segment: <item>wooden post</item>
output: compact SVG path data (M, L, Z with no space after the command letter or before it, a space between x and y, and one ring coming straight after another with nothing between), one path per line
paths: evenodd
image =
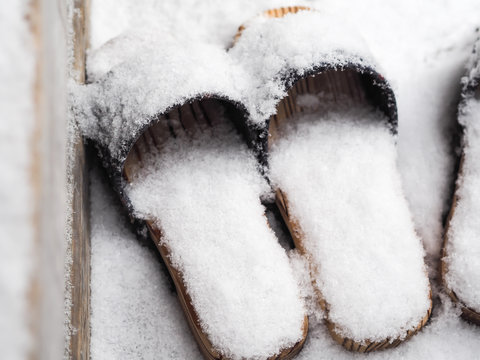
M70 175L71 189L73 191L71 205L72 216L71 223L71 267L70 272L71 290L71 306L70 325L72 330L70 335L69 350L71 359L83 359L88 360L90 356L90 252L91 248L89 224L89 193L88 189L89 179L85 147L76 127L73 142L73 162L72 171ZM75 79L80 84L85 83L86 77L85 69L86 61L86 51L88 47L88 28L89 0L73 0L73 7L72 25L73 33L73 67Z

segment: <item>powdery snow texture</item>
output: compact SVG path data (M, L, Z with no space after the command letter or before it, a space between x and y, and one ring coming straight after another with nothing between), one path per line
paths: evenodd
M435 2L366 0L360 3L335 0L310 1L305 5L342 15L339 24L348 23L359 25L355 31L363 35L374 55L384 67L384 73L395 86L399 109L399 166L417 229L421 235L432 263L430 271L434 280L441 244L441 214L448 206L448 189L453 170L448 128L453 120L459 88L457 84L473 40L475 28L479 22L480 3L475 0ZM109 199L93 195L92 219L99 219L99 227L94 227L92 240L104 249L96 248L97 262L92 263L92 286L96 285L98 302L92 304L92 329L103 329L111 335L107 338L102 332L92 332L92 340L102 347L92 348L92 359L103 359L107 351L114 351L118 358L200 358L200 354L182 353L189 335L172 333L172 328L181 327L186 330L184 317L178 309L177 299L168 292L157 267L152 265L156 261L144 251L127 230L120 229L120 218L116 222L102 221L109 212L119 212ZM160 38L176 37L181 48L188 48L190 40L199 43L198 48L208 50L207 44L220 49L228 47L240 24L266 9L292 5L289 1L249 0L227 2L179 0L171 1L93 0L92 5L92 50L89 55L89 78L95 81L103 77L111 68L108 62L115 62L125 56L149 57L149 52L129 51L129 45L116 44L110 55L101 55L117 35L136 33L139 27L153 29ZM412 359L425 358L450 359L454 358L473 359L478 357L480 334L478 328L459 320L459 313L436 286L433 294L441 296L441 303L437 301L431 321L421 333L398 348L367 356L374 359ZM364 357L346 352L331 339L322 321L315 323L310 315L309 338L298 359L346 359ZM123 336L130 328L141 329L140 334L151 336L150 341L140 342L136 336ZM112 242L112 233L120 241L131 240L131 250L118 251L117 241ZM146 301L140 307L135 306L149 289L156 289L152 296L158 302ZM159 303L178 311L166 311L173 316L158 315ZM135 316L143 318L161 318L154 326L150 322L136 321ZM106 309L111 309L108 323L100 316ZM102 265L109 260L119 265L113 269ZM121 296L108 296L122 285ZM146 263L143 273L124 270L141 268ZM97 58L108 63L96 65ZM138 248L138 257L130 255ZM265 109L274 112L270 103ZM113 126L120 131L115 122L106 125ZM167 354L165 349L178 349ZM315 34L320 41L322 34Z
M428 280L423 260L424 250L416 233L402 189L396 162L395 140L382 116L370 108L351 107L325 113L312 112L295 119L290 119L280 131L280 137L273 145L270 158L270 177L274 186L282 191L288 199L290 216L297 221L303 233L302 240L308 257L314 266L315 281L329 307L328 319L337 325L339 334L357 341L367 340L376 341L400 338L419 324L426 315L430 305ZM300 102L313 104L312 99L301 96Z
M212 129L207 129L192 139L184 135L169 139L159 153L152 153L143 160L143 166L128 188L128 194L139 217L154 220L164 235L162 241L170 251L170 261L181 273L194 308L198 314L202 328L214 346L223 354L234 359L247 358L266 358L294 345L302 338L302 328L305 313L299 290L286 254L268 225L260 199L261 194L269 191L266 182L258 173L255 159L230 124L221 124Z

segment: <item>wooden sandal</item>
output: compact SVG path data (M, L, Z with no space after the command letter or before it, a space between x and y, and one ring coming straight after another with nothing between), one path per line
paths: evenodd
M129 189L130 184L134 183L144 176L142 168L147 166L147 159L152 156L158 156L168 141L173 138L188 137L215 126L216 121L223 116L224 109L238 120L244 116L233 104L223 100L210 97L195 100L174 108L164 114L156 116L154 121L134 143L123 165L122 179L114 178L114 183L126 181L119 193L125 205L130 211L131 221L137 226L139 233L145 235L143 225L147 226L148 232L158 249L175 285L179 300L193 334L205 359L220 359L260 357L267 358L263 353L244 356L245 354L238 355L233 351L221 347L209 336L213 331L203 325L206 321L197 310L192 293L192 287L187 285L185 273L178 264L178 256L173 255L165 235L157 219L145 219L137 213L138 207L132 202L132 193ZM251 238L259 240L256 250L255 245L243 251L247 253L257 252L253 260L257 267L244 270L256 275L247 281L263 283L268 280L270 286L275 286L275 291L269 290L261 294L257 292L247 293L233 300L248 303L248 299L257 296L265 296L269 300L268 307L286 307L290 302L284 299L295 297L302 315L298 330L298 340L289 346L283 346L269 352L268 359L291 359L300 351L304 344L308 329L308 320L304 313L298 290L295 294L285 291L285 285L296 284L285 253L268 227L266 219L259 219L263 222L265 231ZM202 285L210 289L212 299L223 299L227 301L230 296L214 284L217 280L213 279L211 284L206 283ZM286 264L289 269L288 275L279 269L280 264ZM276 340L286 343L290 334L286 333ZM263 268L275 270L265 279ZM257 338L252 337L252 343L264 343ZM225 324L226 329L241 325L234 324ZM284 310L284 314L279 314L278 318L284 318L288 311ZM253 211L250 216L262 215ZM264 255L267 248L269 253L268 259ZM212 180L219 174L211 173ZM245 318L250 319L249 313L244 313ZM269 339L270 333L265 333L264 337ZM279 255L272 263L275 253ZM208 263L208 253L204 256ZM268 245L261 244L264 239ZM257 197L258 207L261 200ZM267 237L259 239L263 234ZM224 254L227 259L230 254ZM244 228L249 228L245 223ZM199 253L197 249L192 251ZM290 322L284 321L285 325Z
M471 141L478 143L480 139L472 139L474 130L472 122L478 122L480 115L479 106L474 114L472 108L473 104L480 102L480 74L478 70L480 66L480 40L477 40L467 68L467 72L462 81L461 99L458 109L457 118L461 133L462 152L459 163L455 189L449 214L447 218L442 249L441 268L442 281L447 292L451 299L460 306L463 318L472 323L480 325L480 308L478 303L473 303L469 298L475 290L475 286L478 282L479 273L472 268L472 264L464 258L473 252L471 240L479 242L480 234L475 232L476 238L468 240L465 230L471 228L471 224L464 218L466 213L474 217L471 201L479 203L479 198L471 198L468 192L472 187L470 180L464 176L473 177L473 174L466 172L465 168L473 166L479 160L474 155ZM474 275L475 281L465 279L466 274ZM467 287L473 287L474 289L465 293ZM456 259L455 252L461 259ZM477 295L479 291L478 285L476 291ZM478 119L473 119L474 115Z
M394 94L387 81L368 63L354 55L348 57L348 51L341 50L341 59L350 59L336 64L328 57L319 57L319 52L307 55L304 67L279 68L277 76L265 76L266 82L271 81L269 87L285 88L284 98L278 99L275 113L265 111L264 122L251 120L248 130L252 148L257 149L259 161L267 166L269 162L269 154L295 125L295 121L309 110L309 102L320 102L321 108L322 97L337 106L343 102L355 106L371 107L380 111L388 123L385 127L395 134L397 127L397 114ZM323 291L324 286L318 282L324 264L312 261L312 253L316 245L307 241L303 218L298 214L304 215L313 209L300 209L302 205L297 203L292 206L291 195L274 180L273 185L276 190L276 202L293 238L295 245L310 263L313 284L320 304L325 313L327 326L333 338L348 350L360 352L367 352L394 347L416 334L427 322L431 314L432 303L430 285L423 261L423 249L419 240L415 234L408 210L405 221L410 228L413 246L416 251L415 274L422 286L418 292L420 300L413 324L398 324L397 335L379 339L364 338L358 339L349 336L343 327L332 320L332 300ZM264 41L267 47L271 41L268 20L263 20L258 22L260 30L242 43L242 34L249 26L240 26L233 49L235 56L242 56L241 52L254 53L253 47L259 58L266 57L274 64L297 64L296 59L276 59L275 46L269 46L264 55L258 42ZM266 11L261 17L279 18L292 13L302 12L303 16L298 22L307 20L308 8L298 7L291 7ZM294 48L299 43L292 38L290 43L286 41L281 46ZM403 196L398 199L407 210L406 201ZM295 173L298 169L291 166L287 172ZM291 57L303 55L292 50ZM404 275L401 284L407 284L408 280ZM316 213L309 216L321 217L325 214ZM373 280L364 279L365 287ZM293 29L294 17L288 19ZM402 270L398 269L398 277L402 279ZM323 35L311 29L320 39ZM347 283L338 286L347 287L354 284ZM272 168L267 172L272 180ZM277 31L281 20L276 19ZM301 159L290 157L293 162ZM266 68L267 64L255 68ZM236 51L237 45L242 49ZM356 300L352 296L351 303ZM383 264L387 269L389 264ZM315 19L316 23L322 21Z
M231 104L217 99L207 98L203 98L190 102L182 106L174 108L164 115L158 115L156 124L148 128L137 141L127 157L124 168L124 176L128 183L133 183L141 167L145 166L145 160L152 151L162 150L165 142L172 136L176 138L183 135L194 136L196 132L200 132L206 128L218 126L217 122L222 116L223 109L227 108L227 112L234 115L238 121L242 116ZM218 350L218 346L212 342L201 324L205 322L200 316L194 305L189 289L184 280L185 276L172 259L171 252L164 238L163 231L154 219L146 221L150 235L158 249L174 282L179 299L189 324L203 354L206 359L224 359L232 357L239 358L236 354L226 353ZM292 359L301 349L305 341L308 329L308 319L304 315L301 327L301 338L294 345L287 348L280 348L268 359ZM280 298L271 298L272 306ZM211 296L226 296L219 293ZM212 174L213 178L218 175Z

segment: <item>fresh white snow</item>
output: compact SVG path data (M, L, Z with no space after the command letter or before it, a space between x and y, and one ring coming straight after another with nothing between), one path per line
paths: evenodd
M366 356L348 353L330 338L314 302L307 302L310 318L309 337L299 359L347 359L352 358L407 359L431 358L442 359L476 359L480 350L480 330L460 319L458 309L454 308L439 286L437 270L442 240L442 216L449 208L449 189L454 179L450 130L454 120L459 91L459 81L475 37L474 30L480 22L480 3L475 0L419 1L411 0L399 1L367 0L357 3L345 0L325 0L301 3L341 15L340 23L349 22L355 25L395 89L399 108L398 160L402 181L416 228L425 246L434 295L435 307L431 322L415 337L397 348ZM147 255L144 250L121 225L120 210L109 197L94 196L92 218L98 218L98 227L94 227L92 242L98 246L91 256L97 259L92 265L92 285L98 290L92 293L92 341L98 345L92 347L92 359L102 359L109 350L119 358L144 358L201 359L199 352L181 352L192 343L186 339L190 334L179 335L175 330L182 326L186 329L184 316L178 310L167 317L161 314L156 322L136 321L135 317L149 319L155 316L163 305L168 309L179 309L177 297L170 295L155 258ZM190 41L218 48L229 48L239 25L269 8L292 5L289 1L194 1L190 0L172 1L92 0L92 25L89 69L96 69L95 57L102 58L102 45L120 35L125 36L142 28L150 28L161 37L173 37L179 40L176 46L187 47ZM296 251L290 253L296 274L304 286L306 270ZM147 301L137 308L140 290L151 291L157 302ZM116 241L111 241L113 234L120 241L129 241L130 251L119 251ZM111 270L101 266L106 262L116 262L118 277L109 275ZM140 341L141 337L132 335L131 328L149 339ZM107 65L97 71L99 76L109 69ZM107 317L99 317L107 309L111 309ZM114 214L111 221L104 217L110 212ZM117 296L107 296L121 287ZM302 285L302 290L308 298L308 291ZM129 271L140 267L143 271ZM111 191L104 186L102 192ZM134 56L143 57L138 51Z

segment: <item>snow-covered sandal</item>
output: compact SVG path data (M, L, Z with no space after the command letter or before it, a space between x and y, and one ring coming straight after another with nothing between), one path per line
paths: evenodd
M452 299L460 305L463 317L471 322L480 325L480 184L480 40L477 40L470 60L467 66L467 74L462 79L461 99L458 110L458 121L463 131L462 138L462 151L454 195L445 230L441 269L442 277L445 288Z
M169 48L152 46L152 52L140 48L141 58L136 55L115 67L86 89L83 98L87 104L80 113L85 133L94 140L105 166L133 221L145 236L148 232L158 248L175 284L178 296L189 324L205 359L290 359L300 351L306 339L308 322L298 286L286 254L269 227L260 200L260 194L270 188L258 172L256 159L238 134L232 123L245 121L245 113L232 84L231 73L234 69L226 53L214 48L196 50L193 43L182 51L176 42Z
M293 15L288 8L268 12L245 25L229 53L254 73L256 78L267 90L262 94L254 93L262 105L255 114L252 110L249 130L253 148L258 149L260 161L268 166L267 174L276 192L276 201L298 249L308 260L313 283L331 335L348 350L366 352L393 347L417 333L429 319L432 304L430 286L424 262L424 249L415 231L396 166L395 134L397 127L397 114L394 94L388 83L378 72L362 41L342 26L344 22L315 11L300 11Z

